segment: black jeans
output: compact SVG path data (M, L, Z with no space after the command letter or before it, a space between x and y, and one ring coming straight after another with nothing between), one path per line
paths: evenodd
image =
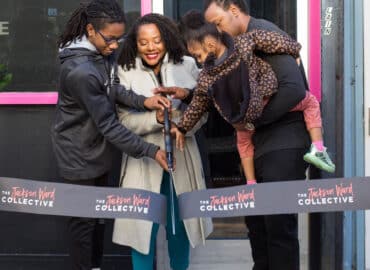
M76 217L70 217L67 222L69 241L69 251L72 262L72 270L90 270L94 267L100 267L103 254L104 232L105 227L103 219L84 218ZM65 180L66 183L81 185L98 186L108 186L108 175L106 174L94 179L73 181Z
M300 266L299 255L298 226L298 218L296 214L286 214L282 215L250 216L244 217L249 231L249 236L254 264L253 270L299 270ZM264 155L255 160L255 164L256 178L259 183L286 180L301 180L305 179L305 172L307 165L303 160L303 156L308 149L289 149L285 150L275 151Z

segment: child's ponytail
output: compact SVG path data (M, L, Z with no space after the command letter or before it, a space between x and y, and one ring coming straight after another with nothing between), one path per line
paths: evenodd
M211 36L217 39L221 39L222 36L215 25L206 21L203 15L200 11L195 10L191 10L185 14L180 20L178 27L181 34L183 38L186 43L193 41L202 43L206 36Z

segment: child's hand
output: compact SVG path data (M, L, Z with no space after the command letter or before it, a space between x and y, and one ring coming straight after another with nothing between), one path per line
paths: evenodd
M172 125L172 126L170 131L172 136L175 137L176 141L176 148L182 151L184 150L185 142L185 136L177 127L173 122Z

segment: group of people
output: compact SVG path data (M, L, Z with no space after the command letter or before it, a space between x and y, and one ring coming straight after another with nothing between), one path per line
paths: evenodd
M52 136L54 148L61 177L68 183L95 186L106 186L113 159L113 148L118 148L122 153L120 184L122 188L142 189L170 196L171 188L163 137L164 109L171 110L172 131L177 148L173 153L176 163L173 179L175 195L206 188L201 159L194 134L207 120L207 110L213 104L226 121L236 129L238 150L248 184L305 179L306 161L332 173L335 168L329 157L323 144L319 103L309 92L301 67L298 62L300 45L272 23L251 17L245 0L204 0L204 13L192 10L182 17L178 25L164 15L148 14L138 19L125 36L125 16L120 6L113 0L93 0L80 6L72 15L58 42L60 62L60 90ZM297 215L246 216L255 270L299 269L299 249ZM179 219L177 198L167 201L167 210L174 204L176 233L172 233L171 211L167 211L167 234L170 265L173 270L188 270L190 248L203 243L212 231L212 221L208 218ZM132 247L133 270L148 270L153 269L158 224L141 220L118 219L114 221L113 243ZM95 239L101 222L95 219L73 217L68 219L69 245L74 270L88 270L99 267L101 252L96 252L101 239ZM115 54L120 46L119 55Z

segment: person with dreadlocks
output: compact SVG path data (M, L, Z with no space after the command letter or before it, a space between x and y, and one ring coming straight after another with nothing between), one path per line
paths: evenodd
M166 107L170 107L170 101L164 97L158 96L146 97L125 89L117 81L116 71L113 54L123 39L125 27L125 17L123 11L115 0L94 0L86 4L81 4L72 15L58 41L60 64L60 70L59 95L54 124L52 130L53 147L61 177L69 183L74 184L94 186L107 186L107 176L112 164L112 148L116 147L121 151L136 158L148 157L156 161L160 167L167 169L166 153L155 144L146 142L139 136L129 130L119 122L115 109L116 103L135 108L139 111L160 110ZM73 217L68 220L68 231L70 238L70 253L74 270L91 270L94 248L93 233L97 224L96 219Z
M130 87L134 92L149 97L153 96L153 90L161 86L182 89L184 95L176 99L172 99L172 121L179 119L186 107L186 102L191 89L195 87L199 71L193 58L184 55L185 50L175 24L168 18L158 14L148 14L138 19L128 33L126 38L118 61L119 65L118 75L121 83L126 87ZM212 224L210 219L196 218L183 221L179 220L177 198L174 199L175 216L175 236L172 231L171 208L171 200L167 198L167 227L168 251L170 259L170 265L173 270L186 270L189 265L189 244L193 247L203 243L212 230ZM132 247L132 261L134 270L152 270L153 266L156 243L156 237L159 225L148 221L121 219L116 219L114 224L113 241L118 244ZM142 189L170 196L169 174L154 162L146 157L135 159L123 154L121 177L121 187L126 188ZM200 154L193 134L207 119L203 117L198 125L187 134L185 152L174 149L174 155L176 159L176 170L173 175L175 193L179 194L206 188L203 174ZM142 137L145 141L164 146L163 131L163 114L152 112L140 112L136 110L121 106L119 110L120 122Z

